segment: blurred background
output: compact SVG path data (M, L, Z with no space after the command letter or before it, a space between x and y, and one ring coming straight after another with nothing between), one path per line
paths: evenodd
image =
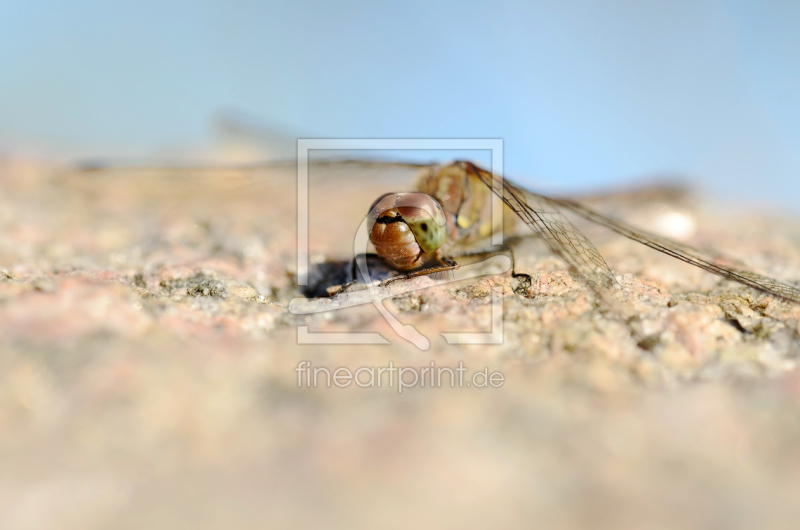
M741 215L740 202L796 212L800 185L800 2L643 1L346 2L218 0L102 1L0 0L0 529L30 530L331 528L446 529L796 529L800 509L800 308L734 286L598 229L587 233L607 258L625 290L598 304L537 241L517 252L519 272L537 272L525 296L510 293L516 278L482 278L473 284L399 297L391 311L432 339L426 353L397 338L374 307L366 305L311 317L289 315L286 308L297 291L294 182L266 171L274 186L253 187L248 175L234 172L144 172L57 172L51 164L98 158L216 162L293 154L296 137L504 138L506 174L548 190L593 191L658 176L687 179L724 202L728 211L708 213L678 200L618 201L614 213L637 225L664 218L671 227L701 226L690 242L741 258L756 270L795 284L800 278L800 224L775 216ZM353 229L384 186L377 173L312 180L310 244L320 291L344 281L333 273L350 265ZM420 367L435 361L436 366L499 371L507 378L503 388L323 388L298 387L296 367L303 360L315 367ZM484 332L490 319L489 286L504 286L504 344L449 346L438 335L443 329ZM298 344L298 325L312 332L379 331L392 345Z
M137 2L4 0L0 8L0 151L65 156L150 156L181 152L203 158L223 133L243 122L264 128L290 148L295 137L499 137L505 140L507 174L567 190L606 187L652 175L683 175L716 196L795 208L800 184L800 3L785 1L678 0L669 2L605 1L422 2L410 0L401 3L217 0L141 0Z

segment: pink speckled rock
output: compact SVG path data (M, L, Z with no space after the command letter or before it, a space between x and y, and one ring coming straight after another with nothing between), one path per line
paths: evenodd
M371 302L333 312L299 315L288 309L306 294L295 285L296 221L293 175L265 174L266 187L253 186L233 171L176 178L171 173L69 175L19 159L0 163L0 499L0 528L459 528L794 528L800 514L800 377L797 372L800 308L735 286L589 227L585 230L617 273L620 289L600 299L533 240L516 247L517 270L531 274L530 286L506 273L437 286L427 277L397 286L382 303L403 326L411 326L431 342L426 352L401 339ZM348 174L324 181L312 173L310 236L312 274L320 291L346 281L342 266L352 253L352 235L375 197L391 188L377 176L355 182ZM800 279L800 231L792 224L765 217L737 217L698 209L689 211L699 228L695 238L742 258L764 272L792 281ZM503 374L501 386L441 386L335 386L303 384L302 362L312 369L362 371L361 382L376 368L457 368ZM492 331L494 289L502 302L503 342L496 344L448 345L440 333ZM302 344L297 339L325 332L380 333L390 344ZM647 225L663 209L620 202L613 211ZM305 302L306 309L343 302L358 292L333 288L334 297Z

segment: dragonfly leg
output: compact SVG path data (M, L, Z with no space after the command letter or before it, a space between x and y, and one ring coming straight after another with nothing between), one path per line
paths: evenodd
M421 276L442 273L454 270L458 268L459 264L450 258L438 257L436 261L429 265L420 269L401 275L390 278L383 283L384 286L388 285L397 281L405 280Z
M383 281L397 274L397 271L391 267L378 255L374 253L362 253L355 256L351 262L350 271L350 277L353 282L368 283L375 281Z
M499 255L505 255L509 257L512 265L511 270L512 278L518 279L520 283L513 291L518 294L524 294L532 282L531 275L524 273L518 273L515 268L516 263L514 249L510 244L505 244L496 249L484 251L469 252L456 255L452 258L465 259L468 261L475 261L484 260ZM511 240L517 240L516 237Z

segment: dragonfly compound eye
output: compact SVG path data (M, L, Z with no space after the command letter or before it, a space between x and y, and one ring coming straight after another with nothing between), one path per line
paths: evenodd
M446 233L445 226L436 224L432 218L415 221L410 221L406 220L406 222L413 233L421 249L426 252L433 252L439 249L445 241Z
M434 252L440 248L445 241L447 232L444 212L440 204L431 196L420 193L392 193L380 197L373 205L368 217L368 228L371 240L378 254L398 270L409 270L421 265L419 261L423 254Z

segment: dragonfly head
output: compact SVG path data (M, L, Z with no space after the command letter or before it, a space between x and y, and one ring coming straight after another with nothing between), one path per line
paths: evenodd
M445 215L439 202L431 196L421 193L389 193L378 198L372 206L368 216L368 227L370 238L379 256L398 270L411 270L420 266L424 263L423 255L436 252L445 242L447 232Z

